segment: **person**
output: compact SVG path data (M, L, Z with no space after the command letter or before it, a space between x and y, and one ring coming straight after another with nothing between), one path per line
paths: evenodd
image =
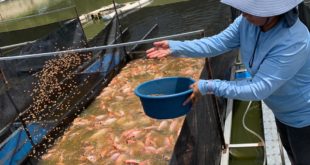
M101 20L102 19L102 15L101 12L98 12L98 19Z
M308 29L298 18L298 6L303 0L221 0L221 2L241 11L243 13L238 17L224 30L216 35L195 40L187 41L182 41L166 40L153 43L154 47L146 51L148 58L162 58L170 55L174 57L211 57L219 55L234 49L239 48L242 60L246 68L251 74L251 79L237 80L233 81L217 80L198 80L191 86L193 93L185 103L194 100L201 95L212 94L232 99L247 100L263 100L274 113L278 130L282 143L288 154L292 164L305 165L310 163L310 122L310 37Z

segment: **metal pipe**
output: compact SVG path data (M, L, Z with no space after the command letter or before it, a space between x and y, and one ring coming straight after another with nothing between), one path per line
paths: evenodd
M31 54L16 56L4 57L0 57L0 61L9 60L21 59L30 58L40 57L49 56L57 54L74 53L82 52L93 51L108 49L121 47L130 46L138 44L144 44L151 43L157 41L169 39L182 37L194 35L203 33L205 31L202 29L200 30L183 33L172 35L155 38L143 40L129 42L117 44L100 46L87 48L74 49L70 50L54 52L41 53L35 54Z
M256 147L260 147L265 146L261 143L242 143L240 144L229 144L228 147L231 148L241 148Z
M23 46L34 42L36 41L26 41L28 42L24 42L16 44L9 45L1 47L0 48L2 50L3 50L16 47L21 46Z

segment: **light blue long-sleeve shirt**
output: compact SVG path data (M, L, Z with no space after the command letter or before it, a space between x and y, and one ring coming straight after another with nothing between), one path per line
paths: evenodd
M209 92L213 93L218 96L222 96L227 98L245 100L264 100L267 105L272 109L277 119L290 126L299 128L310 125L310 35L308 30L304 24L298 19L296 23L289 28L283 18L271 29L265 32L261 31L259 37L256 48L253 65L250 69L249 64L250 60L254 51L255 44L260 28L250 23L244 17L239 16L229 27L217 35L196 40L190 41L169 41L169 45L173 56L180 57L210 57L222 54L236 48L240 48L240 52L242 60L246 68L252 75L252 79L248 79L237 81L211 80L199 80L198 85L200 92L204 95Z

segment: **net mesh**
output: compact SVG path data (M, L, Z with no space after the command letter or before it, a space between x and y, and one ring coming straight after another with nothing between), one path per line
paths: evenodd
M0 164L18 164L24 161L24 154L40 155L52 144L55 137L61 136L66 124L72 120L83 108L87 106L102 87L106 85L127 61L128 57L124 48L110 49L71 54L57 54L47 57L5 61L0 61L1 72L0 77L0 145ZM162 6L160 11L155 6L130 15L126 19L121 20L124 25L129 27L130 36L126 41L140 40L142 33L146 33L148 29L158 22L159 29L165 26L164 30L153 32L152 37L161 36L194 30L201 28L207 29L206 35L215 34L228 25L240 12L222 5L217 1L200 2L196 1L191 1L174 4ZM219 164L222 144L221 139L221 133L218 128L218 123L222 124L225 119L226 100L222 98L213 98L209 95L201 98L186 118L172 154L170 164ZM90 41L86 40L81 24L77 19L70 19L51 24L50 29L46 30L47 26L40 26L30 29L37 31L38 35L33 37L35 41L26 45L0 51L1 56L13 56L26 54L50 52L63 50L96 46L122 42L121 34L117 20L113 19L101 32ZM230 68L233 64L237 52L229 52L222 56L209 59L211 71L207 64L201 74L202 79L210 79L210 73L217 79L230 79ZM299 6L301 19L309 27L309 7L306 3ZM193 22L195 15L185 14L194 12L190 6L197 7L197 4L201 6L196 12L206 15ZM27 30L21 31L17 30L13 33L1 32L0 36L9 36L6 38L16 38L19 33L27 33ZM142 19L136 15L156 15L156 19ZM143 49L150 48L150 43L138 48ZM6 45L10 42L0 40L0 45ZM218 114L220 121L216 120ZM31 147L36 146L36 151ZM171 24L171 19L175 21ZM209 10L205 10L208 6Z
M47 149L46 142L48 143L60 135L65 125L73 119L91 100L102 86L106 84L120 69L125 62L126 53L123 49L116 48L106 50L77 53L63 54L55 54L51 56L1 61L0 65L1 71L1 87L0 96L1 100L0 123L0 136L1 140L0 163L18 164L24 161L25 157L32 151L31 155L37 155ZM56 30L33 42L23 46L19 46L2 54L4 56L14 56L37 53L51 52L88 47L88 43L78 18L66 21ZM120 37L116 30L118 26L114 18L107 26L105 30L104 40L96 38L89 42L92 46L99 45L104 45L110 43L120 43ZM11 153L6 151L14 149ZM33 149L34 145L37 150Z

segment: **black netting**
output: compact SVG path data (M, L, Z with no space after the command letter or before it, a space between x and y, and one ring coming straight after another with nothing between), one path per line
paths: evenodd
M32 101L32 97L30 96L30 92L33 88L33 83L37 81L36 77L33 75L42 69L47 60L53 59L57 57L51 56L49 57L45 57L26 59L5 61L1 61L0 66L2 72L0 98L1 96L1 117L0 128L1 128L13 120L18 115L16 111L8 97L12 97L14 103L17 107L17 111L23 111ZM79 23L76 19L71 21L67 21L59 30L49 34L43 38L37 40L36 42L17 48L19 51L10 52L7 56L19 55L36 53L51 52L58 50L63 50L67 48L77 48L85 46L85 38ZM6 86L5 81L7 84Z
M87 43L91 46L95 46L102 45L102 43L107 43L108 39L110 39L115 37L110 35L113 33L108 33L111 29L116 27L117 26L112 24L116 24L116 21L110 21L104 28L101 32L100 32ZM112 29L114 30L116 29Z
M63 8L51 8L47 10L44 13L34 14L36 12L32 10L32 14L20 17L9 19L0 19L0 46L10 45L12 44L35 40L43 37L47 34L54 31L63 25L66 20L71 19L77 17L76 7L72 6L68 6ZM70 5L70 1L68 4L62 4L65 5ZM24 4L27 5L28 1ZM23 11L23 9L20 10ZM11 9L6 9L9 10Z
M66 123L70 122L96 95L103 86L107 84L126 62L126 53L123 48L115 48L106 50L64 54L55 54L50 56L0 61L1 75L0 105L1 109L0 114L0 138L1 142L0 159L0 163L17 164L21 163L31 151L33 155L42 154L35 151L46 151L46 143L51 143L55 137L60 136L65 127ZM34 42L23 46L17 47L10 51L6 51L5 56L15 56L29 54L35 54L47 52L52 52L70 49L83 48L88 46L82 27L78 19L65 21L60 28L42 38L38 39ZM92 46L119 43L121 40L120 34L117 29L118 25L114 18L101 35L102 39L98 39L98 37L91 41Z
M50 32L52 32L61 27L66 21L61 21L63 22L58 22L40 26L34 27L27 29L17 30L6 32L1 32L0 35L0 46L4 46L9 45L16 43L18 43L35 40L39 38L43 37ZM13 50L20 48L21 47L15 47ZM7 51L2 50L2 52L10 51L6 50ZM35 31L37 33L32 33ZM19 37L22 36L24 37Z
M210 165L215 164L220 164L220 158L222 150L221 132L219 127L223 128L223 124L225 119L226 99L208 95L201 98L193 108L191 112L187 115L180 134L176 144L174 150L170 164L206 164ZM236 58L237 52L233 51L214 58L210 58L208 63L206 63L201 74L201 79L211 79L210 74L212 74L212 78L217 79L224 79L229 80L231 75L230 70ZM231 20L230 15L234 18L232 14L238 14L237 10L232 12L228 6L222 6L220 2L210 1L203 4L209 6L208 9L212 10L206 18L208 18L207 24L210 24L206 30L209 36L218 32L230 23ZM223 13L227 14L225 18L221 17ZM207 66L209 62L210 67ZM220 120L217 120L218 116Z
M299 15L301 20L308 28L309 30L310 28L310 1L306 1L300 4L298 9L299 11Z
M193 110L187 116L184 123L179 137L175 146L173 155L170 164L220 164L220 157L222 150L221 135L218 127L217 110L221 119L221 123L224 123L225 112L226 108L226 99L222 98L216 98L219 107L218 109L216 103L212 97L212 95L208 95L201 98L193 108ZM210 59L210 64L213 71L213 78L218 79L223 79L230 80L230 71L231 67L234 63L237 52L230 52L220 56ZM206 64L201 74L201 79L209 79L208 71L208 67Z
M10 152L4 149L9 143L2 143L0 154L5 155L12 161L17 163L16 157L17 151L22 150L23 144L30 144L29 139L39 148L45 149L42 142L52 143L50 139L45 137L62 135L60 130L67 121L71 121L73 116L86 106L101 88L109 82L126 61L126 54L124 48L120 48L65 55L60 55L48 57L6 61L0 63L3 73L1 77L0 120L2 129L9 124L7 131L1 131L1 140L10 139L6 142L14 141L10 144L16 144ZM128 15L125 19L121 19L122 27L129 27L129 35L125 40L130 41L139 40L153 25L158 24L158 28L147 37L156 37L201 29L205 29L208 36L218 33L226 27L239 13L238 11L231 11L229 7L215 0L207 1L199 1L193 0L158 6L152 6L142 9L138 12ZM186 118L179 137L175 146L170 164L219 164L221 149L221 135L218 128L217 111L222 124L224 121L226 100L222 98L216 98L216 102L212 96L204 96ZM79 23L73 21L60 23L62 28L38 40L34 43L7 51L1 51L3 56L8 56L33 53L37 53L89 46L97 46L121 42L119 25L114 18L100 33L87 43L83 42L85 38ZM43 85L44 79L40 80L42 73L46 64L55 65L67 74L56 74L57 80L62 86L61 90L56 87L49 91L50 95L47 100L33 100L36 96L45 97L39 90L33 90L41 81ZM211 67L213 78L224 79L230 79L230 68L236 56L237 52L230 52L224 55L209 60ZM201 74L202 79L210 79L207 64ZM63 58L72 63L70 68L64 68L64 64L56 60ZM25 138L27 134L22 127L24 122L32 138ZM307 5L304 9L300 8L301 14L305 11L309 13ZM17 131L16 136L9 137L11 131ZM18 111L24 111L21 117L17 118ZM79 63L75 63L78 57L83 57ZM305 15L303 21L306 22L310 19ZM147 44L141 49L145 50L151 44ZM47 92L52 87L47 87ZM132 46L126 49L131 50ZM8 85L3 84L8 81ZM22 141L17 139L27 139Z

